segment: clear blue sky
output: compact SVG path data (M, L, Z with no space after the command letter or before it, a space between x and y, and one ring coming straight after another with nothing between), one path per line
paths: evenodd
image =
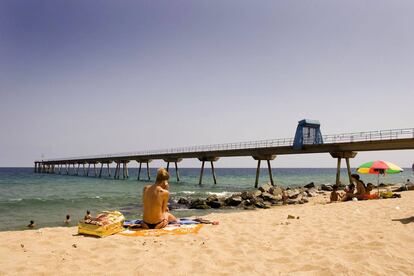
M31 166L34 159L59 157L153 149L192 145L288 137L293 137L298 120L308 118L321 120L323 134L414 127L413 111L414 97L414 1L351 1L241 1L205 0L169 1L60 1L0 0L0 166ZM273 163L273 167L334 167L337 163L327 154L302 156L279 156ZM384 159L409 167L414 160L414 151L360 153L351 165L375 159ZM217 163L217 167L255 167L253 158L224 158ZM185 160L181 166L200 166L197 160Z

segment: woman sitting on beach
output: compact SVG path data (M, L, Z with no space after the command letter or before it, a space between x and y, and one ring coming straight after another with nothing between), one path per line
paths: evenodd
M344 201L353 200L351 199L355 196L354 194L355 190L355 186L354 184L350 184L345 190L345 191Z
M352 180L355 184L356 188L356 192L353 196L359 199L363 199L364 195L367 194L366 187L362 180L360 180L360 176L357 174L352 174L351 177Z
M169 186L168 182L169 178L169 174L164 168L160 168L157 172L156 182L152 185L145 186L143 193L143 223L141 224L142 228L147 229L159 229L165 227L169 222L173 222L178 220L169 212L168 206L169 192L168 190Z

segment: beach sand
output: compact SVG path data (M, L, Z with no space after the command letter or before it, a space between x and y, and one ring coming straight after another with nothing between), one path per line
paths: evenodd
M332 275L336 274L357 275L414 275L414 191L400 193L403 198L324 204L325 198L320 197L307 204L291 206L282 206L264 210L244 211L230 213L210 214L205 218L221 221L219 226L205 225L199 233L177 236L143 237L127 237L119 235L110 236L102 239L78 236L76 227L45 228L37 230L0 232L0 275L17 274L45 274L64 275L73 274L134 275L199 275L208 274L231 275L235 274L252 275ZM300 219L286 219L290 214Z

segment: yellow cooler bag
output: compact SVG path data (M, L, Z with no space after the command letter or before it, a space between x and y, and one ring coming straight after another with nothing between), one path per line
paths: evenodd
M123 231L123 223L125 219L121 212L116 211L104 211L99 214L96 218L88 219L84 221L80 221L78 224L78 233L81 234L96 236L100 237L104 237Z

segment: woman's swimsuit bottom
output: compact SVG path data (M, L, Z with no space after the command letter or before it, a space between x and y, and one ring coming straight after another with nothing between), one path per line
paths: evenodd
M159 222L157 223L148 223L144 221L144 222L148 227L150 229L155 229L157 225L158 225L164 222L166 220L164 219Z

